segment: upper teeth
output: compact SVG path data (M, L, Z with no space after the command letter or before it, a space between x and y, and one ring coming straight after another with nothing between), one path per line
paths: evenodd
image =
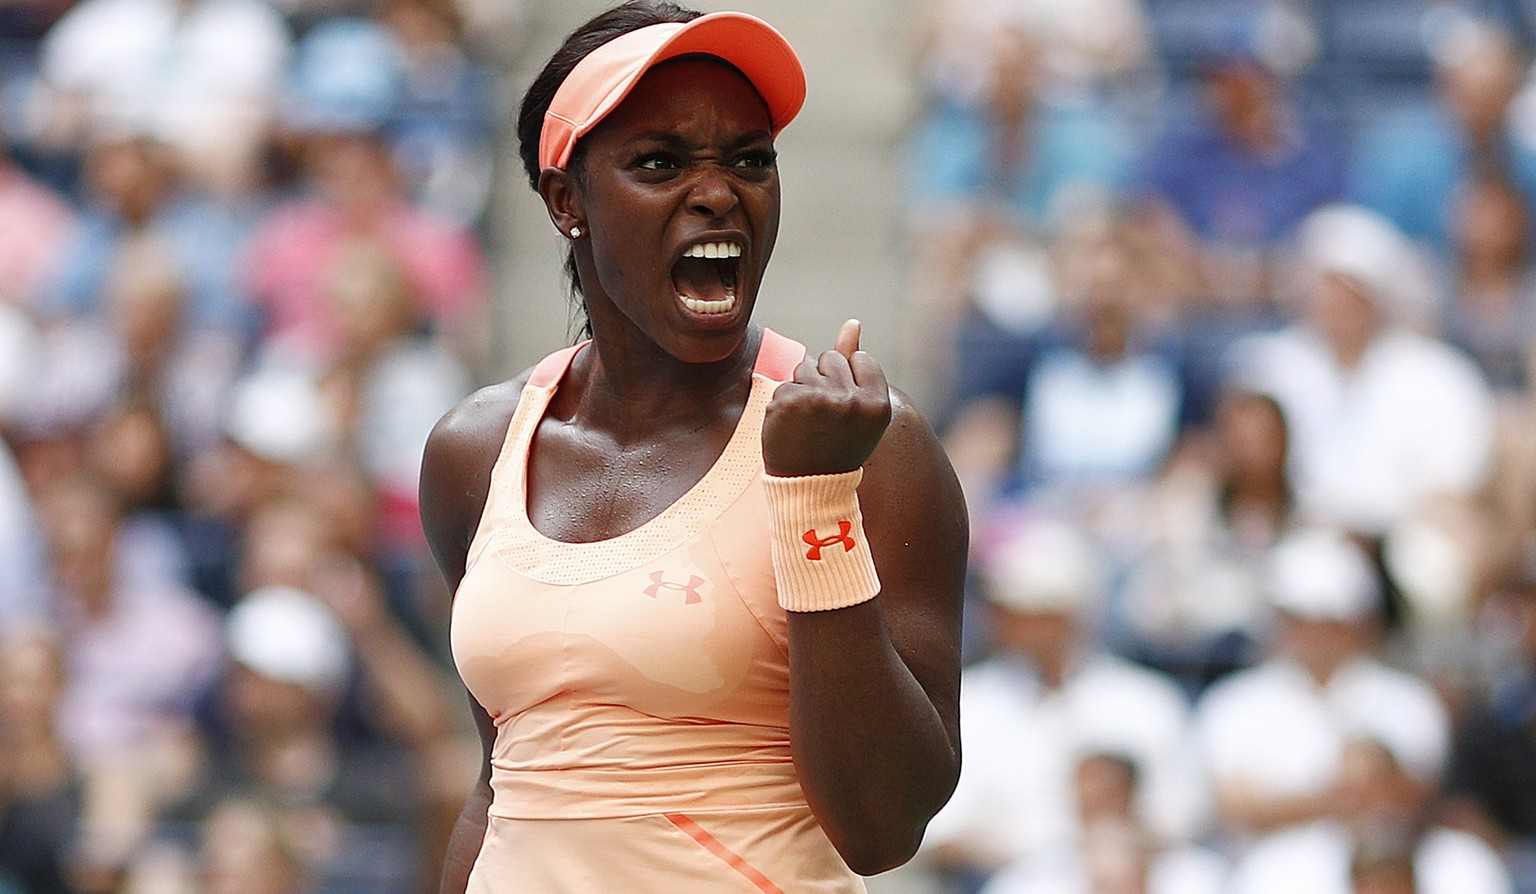
M712 242L693 245L685 252L684 257L695 258L721 259L739 257L742 251L738 244L731 242Z

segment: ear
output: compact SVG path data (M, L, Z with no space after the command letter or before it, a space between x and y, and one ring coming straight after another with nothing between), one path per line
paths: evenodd
M575 183L568 171L554 167L545 167L540 174L537 190L546 205L546 209L554 226L562 235L569 236L574 227L586 228L584 207Z

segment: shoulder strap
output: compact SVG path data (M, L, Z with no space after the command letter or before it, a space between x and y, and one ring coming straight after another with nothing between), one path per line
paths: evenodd
M548 388L556 386L564 375L575 355L590 342L587 340L548 355L537 364L527 380L527 386L531 387Z
M773 381L786 382L793 379L795 370L806 356L807 350L805 346L764 326L762 333L762 339L753 371Z

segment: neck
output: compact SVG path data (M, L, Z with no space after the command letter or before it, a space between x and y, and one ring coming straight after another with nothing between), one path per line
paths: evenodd
M1267 475L1237 475L1228 483L1227 496L1229 509L1233 511L1256 510L1278 513L1282 512L1290 499L1283 469Z
M1341 669L1352 660L1353 656L1346 655L1341 657L1315 658L1309 661L1301 662L1301 666L1315 683L1320 686L1327 686Z
M621 441L630 437L665 429L683 421L696 426L701 419L712 419L721 412L742 407L751 386L751 375L762 333L755 325L731 355L718 361L692 364L671 356L644 338L606 338L598 331L588 349L580 353L573 365L579 390L574 412L587 424L608 431Z
M1353 335L1332 339L1331 347L1335 357L1340 366L1347 369L1352 369L1360 363L1371 341L1372 335L1357 336Z
M1053 691L1061 689L1066 682L1076 660L1075 650L1067 645L1059 649L1037 651L1030 655L1029 660L1043 686L1048 690Z
M1507 264L1500 260L1468 258L1464 260L1461 275L1461 292L1470 299L1511 298L1519 288L1522 278L1518 265Z

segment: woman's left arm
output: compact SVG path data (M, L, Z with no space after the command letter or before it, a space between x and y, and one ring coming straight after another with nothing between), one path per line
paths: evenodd
M958 776L960 759L958 713L961 605L968 541L966 510L959 483L931 428L902 395L889 389L877 363L857 349L858 325L851 322L839 335L838 350L807 361L792 384L782 385L765 423L765 465L770 475L787 476L839 473L863 466L858 493L866 537L879 579L879 596L842 609L788 612L792 744L795 763L810 805L835 847L853 870L869 876L904 863L915 853L927 822L948 799Z

